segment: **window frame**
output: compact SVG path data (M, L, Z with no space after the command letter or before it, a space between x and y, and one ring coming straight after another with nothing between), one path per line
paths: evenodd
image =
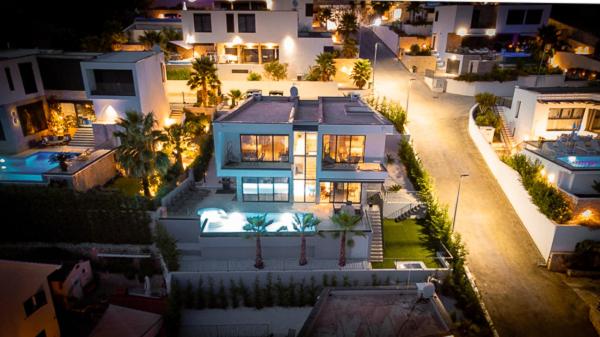
M239 134L240 146L240 157L242 162L290 162L289 134ZM271 136L271 156L272 160L248 160L244 159L242 148L242 137L254 137L254 142L255 150L258 159L258 136L266 137ZM275 160L274 155L275 137L287 137L287 160Z
M561 128L549 128L549 121L572 121L577 123L577 130L580 129L583 122L583 118L585 115L586 107L573 107L571 108L549 108L548 111L547 123L546 127L546 131L573 131L572 122L569 127ZM558 116L551 116L553 110L558 110ZM573 117L576 111L581 113L581 117ZM568 116L563 116L566 112L568 110Z
M199 33L211 33L212 31L212 18L211 13L193 13L194 32ZM205 21L207 17L208 19L209 20Z
M358 181L319 181L318 188L319 186L319 197L321 194L321 184L329 184L330 190L330 195L327 201L329 203L336 203L338 204L348 202L349 184L358 184L359 188L359 197L357 202L351 200L353 204L361 205L362 188L362 182ZM342 201L336 201L336 192L335 184L344 184L343 192L344 196ZM320 198L318 202L323 202L324 200Z
M322 134L322 157L321 159L322 163L325 162L325 147L326 143L325 140L325 136L330 137L335 136L335 147L334 152L335 156L332 161L336 164L347 163L353 164L364 163L365 158L366 146L366 135L359 135L349 134L351 135L343 134ZM338 145L339 143L338 138L340 137L350 137L350 142L348 148L349 149L348 154L348 160L352 157L350 154L350 150L352 147L353 137L362 137L362 153L359 161L354 162L349 160L347 161L340 161L338 158ZM331 148L329 152L331 154ZM330 158L332 156L327 156Z
M23 62L18 64L19 74L20 74L23 87L24 91L26 95L31 94L38 93L38 89L36 81L35 72L33 68L33 62Z
M226 13L226 29L227 33L235 33L235 21L234 14L232 13Z
M255 14L238 14L238 32L241 33L256 33L256 18ZM248 20L252 17L252 21ZM252 26L248 23L252 22Z
M290 198L290 177L242 177L242 198L243 202L289 202ZM265 199L261 199L261 191L260 189L261 179L271 179L271 187L270 198ZM287 184L287 191L285 200L278 199L276 198L275 185L278 184L284 184L283 180L285 180L285 184ZM256 184L256 200L251 200L247 198L248 194L245 193L244 188L245 184ZM261 183L265 184L264 182Z
M588 111L588 116L589 114L588 120L587 127L586 125L586 130L591 132L600 133L600 124L597 129L593 128L594 122L596 118L600 121L600 109L598 108L589 108Z
M5 67L4 70L7 80L9 90L11 91L15 91L14 80L13 82L12 73L10 67Z

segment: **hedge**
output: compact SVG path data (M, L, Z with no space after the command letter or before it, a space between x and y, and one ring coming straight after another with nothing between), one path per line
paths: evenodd
M70 242L75 243L86 242L126 244L150 244L152 240L149 226L150 218L146 211L147 203L141 198L129 197L113 192L101 192L94 190L82 193L71 190L44 186L0 185L0 201L5 219L3 223L3 232L0 238L1 242L21 242L32 241L55 242Z
M523 154L515 154L508 157L503 157L502 161L518 172L521 177L521 182L531 197L533 202L543 214L552 220L558 223L565 223L569 221L573 218L573 211L572 206L568 198L559 190L554 186L548 183L540 173L543 167L539 161L534 162L530 160Z
M156 245L160 251L166 264L170 272L179 270L179 260L180 252L177 248L176 241L168 232L162 224L158 223L155 228L154 239Z
M202 138L200 142L200 153L191 164L190 166L193 171L195 180L198 181L202 180L208 168L208 166L214 150L213 137L211 133L209 133Z

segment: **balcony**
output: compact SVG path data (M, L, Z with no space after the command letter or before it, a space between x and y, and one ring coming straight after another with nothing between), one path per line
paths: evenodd
M94 84L96 88L91 90L91 94L95 96L135 96L135 87L133 83L115 82L98 82Z
M385 172L386 170L384 166L380 162L362 163L340 163L322 162L322 170L356 171L358 172L362 171L367 172Z
M243 170L253 170L251 169L260 170L291 170L292 166L291 162L278 162L256 161L243 161L241 162L229 162L223 165L223 169L228 170L226 169Z
M360 181L364 180L383 181L388 177L388 173L384 166L379 162L355 163L340 163L322 162L322 165L320 177L324 179L336 179L355 180Z

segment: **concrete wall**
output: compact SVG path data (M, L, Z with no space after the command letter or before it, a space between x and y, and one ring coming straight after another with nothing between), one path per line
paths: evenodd
M432 26L431 24L419 25L408 24L404 23L403 25L402 23L402 30L405 34L410 35L426 36L430 36L432 32Z
M97 158L90 157L91 162L89 164L83 163L84 167L79 169L76 165L80 164L79 162L75 162L69 168L69 172L65 173L56 168L49 173L45 173L44 178L48 181L66 181L69 186L75 190L83 192L95 187L104 185L105 184L117 175L115 156L114 151L109 152L104 152Z
M138 95L141 107L141 112L145 114L153 113L155 118L158 122L159 126L163 125L166 118L170 117L170 109L165 88L166 78L166 74L164 66L165 62L163 53L158 53L150 57L146 58L136 63L135 80L138 91Z
M584 55L575 54L570 52L557 51L550 61L551 66L557 66L563 69L580 68L600 72L600 61Z
M392 30L390 26L375 26L371 27L373 31L382 42L395 54L397 54L399 49L399 37L397 33Z
M36 56L26 56L19 58L0 61L0 69L4 69L0 72L0 105L11 103L24 100L30 100L36 97L43 96L44 94L44 89L37 61ZM37 88L37 92L28 94L25 94L23 83L19 69L19 63L32 63L33 72ZM14 87L14 90L10 90L7 77L4 68L9 68Z
M473 82L459 81L452 79L447 79L446 92L459 95L470 96L474 96L479 93L486 92L491 92L498 96L512 96L513 94L516 81L499 82L495 81L485 82Z
M400 36L398 44L400 53L402 53L402 51L409 52L411 46L415 44L419 45L422 49L425 48L430 48L432 43L431 36Z
M486 141L476 125L473 116L474 106L469 112L469 134L490 170L507 197L544 259L548 259L551 252L566 251L573 251L576 243L585 239L600 240L600 230L592 231L586 227L574 225L558 225L543 215L531 201L530 196L521 183L519 174L500 160L493 149Z
M418 74L424 74L426 70L436 70L436 60L434 56L412 56L407 54L403 54L400 58L400 60L407 69L412 72L414 66L416 69Z

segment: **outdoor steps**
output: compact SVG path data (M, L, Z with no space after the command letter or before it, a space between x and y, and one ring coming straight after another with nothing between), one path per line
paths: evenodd
M69 143L70 146L76 146L93 148L95 145L94 137L93 128L89 127L79 127L75 133L73 137Z
M494 106L493 109L494 113L499 116L502 125L501 130L502 139L505 145L506 149L509 153L511 152L515 145L514 139L511 132L508 127L503 115L499 110L497 106Z
M169 118L173 120L175 124L176 123L180 123L183 121L184 115L182 110L171 110L171 112Z
M370 250L369 257L370 262L383 262L383 242L382 223L379 209L380 208L376 207L365 210L371 226L372 230Z
M396 222L397 222L416 216L420 215L425 208L424 204L420 203L414 203L416 204L411 204L407 207L405 208L394 218Z

